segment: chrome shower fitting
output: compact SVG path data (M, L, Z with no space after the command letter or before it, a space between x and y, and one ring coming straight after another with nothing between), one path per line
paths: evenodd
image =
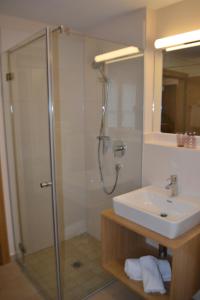
M105 136L101 135L103 136L98 136L97 139L101 141L100 142L104 143L103 144L103 154L106 154L111 145L111 138L109 136Z
M119 174L121 167L120 163L115 164L115 178L114 183L111 189L110 190L105 186L105 182L103 172L102 160L102 156L104 156L109 149L111 144L111 137L105 134L105 119L107 110L108 100L108 95L109 81L105 74L104 67L105 67L104 63L97 63L93 62L92 66L93 68L98 70L101 74L101 76L100 80L102 84L103 93L102 106L102 111L101 122L98 139L98 163L100 176L101 184L102 182L103 191L108 195L112 194L115 190L118 182ZM118 151L116 148L116 152L122 153L119 149ZM125 148L124 151L125 153Z
M127 151L127 145L125 145L123 141L120 140L116 140L115 142L114 140L113 147L114 156L120 158L124 156L126 151Z

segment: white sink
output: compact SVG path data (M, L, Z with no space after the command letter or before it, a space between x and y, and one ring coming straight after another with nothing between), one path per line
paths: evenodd
M173 239L181 235L196 225L200 223L200 199L192 197L185 197L181 196L175 197L169 197L168 193L165 189L153 186L148 186L113 198L113 204L115 213L127 219L145 227L171 239Z

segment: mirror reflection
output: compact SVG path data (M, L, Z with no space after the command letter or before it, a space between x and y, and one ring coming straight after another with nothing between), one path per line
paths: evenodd
M162 97L161 120L161 131L166 133L189 132L194 132L198 135L200 135L200 46L167 52L163 50L163 65L162 74L163 78L162 85Z

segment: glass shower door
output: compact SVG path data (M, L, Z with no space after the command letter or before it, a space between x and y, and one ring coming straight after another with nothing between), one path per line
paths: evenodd
M7 132L7 139L10 134L10 145L12 144L13 154L12 152L13 161L9 160L9 164L10 174L16 173L11 183L16 189L15 203L13 203L13 214L18 216L18 235L15 234L16 250L18 258L25 270L35 282L42 291L51 299L58 299L57 294L57 284L60 285L56 276L56 266L54 240L55 226L55 215L53 198L52 177L52 154L51 118L52 108L49 102L49 86L48 43L49 33L47 29L47 34L43 33L36 38L12 50L8 51L8 64L9 72L7 75L7 80L9 84L10 98L9 96L10 103L4 104L11 107L11 115L6 115L6 118L10 118L10 132Z
M142 154L143 96L143 56L126 60L117 61L106 65L100 69L93 63L96 55L123 48L126 45L121 45L107 41L86 37L77 33L61 34L54 33L54 47L53 47L55 107L56 140L57 186L58 198L62 199L64 220L63 221L64 233L62 246L63 288L64 300L77 300L86 299L89 295L113 282L113 277L102 268L101 259L101 211L112 208L112 196L128 192L141 186ZM103 173L105 180L106 188L111 192L115 178L115 165L121 166L120 172L115 192L111 195L105 194L101 182L101 178L99 170L98 149L98 137L103 133L100 133L102 114L105 109L105 134L108 138L101 156ZM122 141L128 148L123 158L113 154L113 146ZM105 92L107 88L107 108L105 108ZM101 294L96 297L101 298Z

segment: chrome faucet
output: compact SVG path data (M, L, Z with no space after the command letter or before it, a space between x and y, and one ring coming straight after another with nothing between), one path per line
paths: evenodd
M168 184L165 188L168 190L170 190L170 196L173 197L177 196L178 194L178 188L177 179L177 175L171 175L169 179L168 178L169 183Z

